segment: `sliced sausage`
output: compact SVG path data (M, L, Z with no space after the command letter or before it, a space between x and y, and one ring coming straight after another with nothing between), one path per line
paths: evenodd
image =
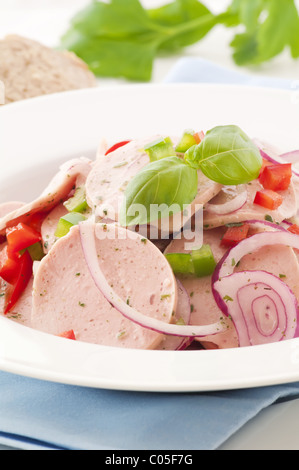
M119 218L119 211L122 205L124 198L124 193L128 183L133 179L140 170L150 163L149 155L143 150L145 145L157 139L157 136L142 140L135 140L116 150L107 156L103 155L102 151L98 153L97 162L87 179L86 186L87 201L90 207L95 210L97 215L102 218L107 218L117 222ZM198 192L196 197L192 203L188 208L188 217L192 216L196 209L196 205L204 204L219 193L222 187L221 185L210 180L200 171L198 173ZM182 211L173 217L169 217L156 223L154 222L150 224L148 237L152 239L158 239L181 228L186 222ZM173 143L178 139L172 138Z
M267 215L271 216L274 222L280 223L285 219L291 218L296 215L298 209L297 192L293 180L287 190L277 192L283 196L283 203L277 210L272 211L254 203L256 192L263 189L262 185L260 184L258 180L254 180L247 185L247 201L244 206L234 212L223 215L218 215L208 211L209 210L204 210L204 223L205 227L212 228L218 227L230 223L236 223L254 219L261 220L265 220L265 216ZM221 197L221 204L225 202L228 196L223 193L218 195ZM218 203L217 198L212 203Z
M215 301L211 289L211 276L207 276L202 278L196 278L192 276L181 276L180 280L190 296L192 307L191 319L190 324L205 324L223 319L226 323L228 327L226 331L212 337L207 337L199 341L206 347L230 348L238 346L238 338L234 327L229 318L224 318ZM251 254L245 255L236 268L235 271L254 270L263 270L273 274L281 278L291 289L299 301L299 265L297 257L293 249L286 246L281 246L269 247L265 246ZM225 253L226 248L222 247L220 241L226 230L224 226L204 232L204 243L210 244L212 250L216 261L219 261ZM185 252L184 247L184 239L172 241L165 252ZM255 228L251 233L257 233Z
M25 203L17 201L9 201L11 202L7 202L0 204L0 219L5 216L6 216L12 212L24 206L25 204Z
M211 285L211 276L199 278L192 276L178 276L189 295L191 306L191 314L190 325L202 325L217 322L223 320L227 326L227 330L212 337L208 336L200 339L200 344L212 343L212 347L227 348L231 348L238 347L238 337L232 322L229 318L224 318L223 314L219 309L212 294ZM220 244L221 237L223 233L223 228L220 228L204 232L204 244L210 244L216 261L220 261L226 250ZM164 253L182 253L186 252L185 247L186 240L182 237L171 242Z
M68 161L63 165L61 166L59 171L50 182L46 188L38 198L33 201L22 206L11 212L0 219L0 234L4 232L6 227L12 226L20 222L26 222L29 214L33 214L39 212L43 212L47 213L51 210L64 199L65 199L76 184L78 177L82 182L82 178L86 179L94 163L90 160L82 157Z
M40 263L35 276L33 292L32 326L37 329L55 335L73 329L79 341L126 348L143 349L155 349L163 339L162 335L133 323L111 306L96 287L86 264L81 245L79 227L74 225L68 235L57 241L49 253ZM100 239L96 240L99 262L108 280L122 299L140 311L168 323L172 322L177 300L177 287L176 280L164 256L149 240L145 240L137 234L115 226L116 236L109 238L109 227L98 223L97 228Z
M25 290L11 312L10 312L4 317L28 327L31 327L32 298L33 276L27 286ZM2 316L4 311L5 305L5 296L6 288L7 284L0 278L0 313Z

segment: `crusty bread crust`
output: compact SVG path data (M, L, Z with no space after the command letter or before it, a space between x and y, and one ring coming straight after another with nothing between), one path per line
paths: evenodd
M9 35L0 41L0 80L5 84L5 104L38 96L65 91L93 87L97 84L94 74L90 71L85 63L74 54L67 51L60 51L54 50L30 39L15 35Z

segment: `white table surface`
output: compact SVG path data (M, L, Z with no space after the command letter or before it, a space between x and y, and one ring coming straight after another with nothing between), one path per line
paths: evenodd
M69 21L78 10L90 2L88 0L0 0L0 39L8 34L20 34L37 40L49 46L56 46L62 34L66 31ZM220 450L299 450L299 399L281 404L273 405L262 412L248 423L222 446ZM212 31L203 41L185 50L183 54L156 60L152 79L152 83L159 83L163 81L179 58L183 56L205 58L232 69L240 70L233 62L229 45L232 33L221 26ZM250 74L286 78L297 81L299 77L299 61L292 61L287 52L259 69L253 68L243 70ZM224 6L231 3L227 0L207 0L203 2L214 11L223 11ZM122 80L115 80L99 79L99 86L118 84L127 84ZM162 4L164 0L141 0L146 7L154 7ZM15 450L15 448L0 444L0 450Z

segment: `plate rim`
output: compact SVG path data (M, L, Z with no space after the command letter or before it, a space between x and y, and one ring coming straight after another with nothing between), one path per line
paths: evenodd
M50 368L42 370L36 365L18 362L6 343L2 333L0 333L0 370L39 379L84 386L121 390L161 392L192 392L218 390L227 390L239 388L248 388L266 386L284 383L295 382L299 380L299 370L296 356L294 367L284 371L278 376L271 373L265 378L258 376L249 378L247 382L243 376L243 381L236 377L225 384L219 380L207 382L204 386L196 380L192 383L182 383L173 388L173 380L169 379L161 382L139 383L138 380L134 383L124 379L120 382L103 380L100 376L89 375L81 370L81 374L54 371ZM16 112L23 107L39 106L56 101L71 100L77 97L91 96L95 94L100 96L105 93L121 93L124 89L132 93L137 90L141 92L147 89L165 91L173 93L175 89L183 89L187 87L194 89L225 90L236 93L262 94L271 97L275 96L288 97L294 96L294 90L256 86L227 84L195 83L167 83L155 84L146 84L106 85L89 89L68 91L29 99L0 107L0 118L8 112ZM83 352L88 349L88 353L107 352L115 351L123 353L122 349L77 342L67 343L65 339L53 337L47 334L33 330L25 337L25 343L32 338L38 342L43 341L51 348L52 344L65 353L67 349L71 352ZM192 357L200 354L204 357L215 357L217 363L219 355L226 351L225 356L233 359L239 349L233 350L203 351L178 351L180 352L126 350L126 356L137 352L149 362L149 357L164 355L171 361L179 355ZM267 356L272 354L273 349L277 347L277 343L266 345L244 348L242 354L249 358L254 357L257 349ZM299 349L299 338L279 343L281 353L291 355ZM1 330L11 330L12 323L9 319L0 317ZM26 329L23 325L15 324L13 334L19 334L19 328ZM7 329L8 321L10 325Z

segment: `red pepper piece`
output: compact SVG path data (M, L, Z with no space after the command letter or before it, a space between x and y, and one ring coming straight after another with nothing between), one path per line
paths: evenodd
M16 255L10 251L9 246L6 244L2 249L0 253L0 276L2 279L10 284L14 284L18 278L19 270L19 266L18 259Z
M18 225L6 229L6 235L8 244L11 250L15 252L20 251L40 241L41 241L41 234L33 228L23 223L19 223Z
M193 136L197 144L200 144L204 138L205 136L204 132L202 131L198 132L196 132Z
M284 164L276 164L266 165L260 175L259 180L265 189L273 190L274 191L287 190L290 184L292 176L292 165L288 163Z
M114 145L109 149L108 148L107 152L104 154L107 155L127 144L131 142L130 140L126 141L122 141L118 143L117 143Z
M236 245L241 241L246 238L247 238L249 229L249 225L245 224L240 225L242 226L233 226L228 228L221 241L221 245L227 247L232 247Z
M67 339L76 340L76 338L73 330L68 330L70 331L67 331L59 335L59 337L65 338Z
M271 190L265 189L266 190L257 191L254 201L254 203L270 210L275 210L281 205L283 201L283 197L279 194Z
M292 233L298 235L299 235L299 226L296 224L291 225L290 228L289 226L287 230Z
M4 311L4 314L6 314L14 307L16 303L19 299L26 288L31 278L32 274L32 270L33 262L28 251L25 251L18 260L18 267L19 269L17 278L15 282L8 288L6 298L6 303Z
M26 225L30 226L32 228L38 232L42 231L41 230L41 226L47 215L47 213L39 212L35 212L37 213L30 214L30 215L26 221Z

